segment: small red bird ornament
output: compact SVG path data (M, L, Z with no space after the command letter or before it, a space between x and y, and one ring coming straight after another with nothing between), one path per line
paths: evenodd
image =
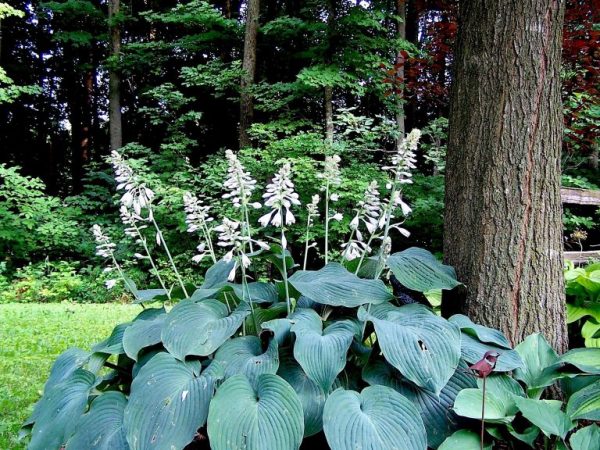
M482 359L472 365L468 366L468 369L471 370L474 375L479 378L485 378L491 374L495 368L497 360L500 355L497 351L487 351L484 355Z

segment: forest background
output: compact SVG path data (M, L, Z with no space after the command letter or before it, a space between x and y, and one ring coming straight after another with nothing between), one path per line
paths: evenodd
M229 202L221 200L223 178L227 169L223 150L237 149L244 164L264 187L282 160L291 162L303 205L309 202L324 155L336 153L342 157L344 183L340 191L339 209L350 211L372 179L384 180L379 167L404 132L418 126L424 133L414 184L404 191L414 212L403 225L413 233L409 238L394 243L396 251L415 245L438 252L442 251L444 172L448 108L458 7L456 1L399 0L362 2L330 0L296 1L252 1L63 1L12 1L0 4L0 302L76 300L88 303L127 299L121 288L105 289L106 276L95 257L90 227L97 222L113 237L122 236L111 167L104 160L111 148L120 148L161 199L155 211L165 230L165 238L186 278L198 283L206 268L191 262L197 241L180 238L186 229L182 195L187 190L205 196L218 217L232 212ZM568 0L563 33L562 93L565 125L562 156L563 186L599 189L598 160L600 133L600 6L596 0ZM600 241L599 211L593 208L568 206L564 211L566 249L593 249ZM138 285L150 283L146 262L134 259L135 244L122 237L116 253ZM333 223L331 241L344 242L352 215L347 213L342 221ZM292 234L300 238L306 218L301 213ZM166 279L173 278L166 260L158 264ZM311 239L322 239L323 227L316 223Z

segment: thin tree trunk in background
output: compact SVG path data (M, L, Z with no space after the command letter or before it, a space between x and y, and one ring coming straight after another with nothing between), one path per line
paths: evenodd
M397 93L396 96L396 121L398 134L398 138L396 140L396 149L399 149L401 143L405 135L405 124L403 102L402 96ZM406 39L406 4L405 0L396 0L396 13L401 20L398 22L397 37L404 40ZM405 74L404 65L403 64L397 68L397 75L398 79L402 79L402 83L404 83ZM398 50L395 63L404 63L404 59L401 54L401 50Z
M253 105L253 99L249 89L254 84L256 65L257 34L260 11L260 0L248 0L246 15L246 25L242 68L244 72L241 79L240 112L239 135L239 144L240 148L250 146L251 144L248 134L248 130L252 123L254 110Z
M110 150L116 150L122 147L122 126L121 103L120 93L121 87L121 82L120 77L116 69L117 62L120 55L121 41L121 32L118 18L114 18L120 14L120 0L109 0L109 8L108 12L111 49L110 50L113 60L110 65L109 72L109 123L110 145Z
M464 298L444 299L444 315L458 308L476 322L503 330L514 345L530 333L541 332L558 351L567 350L563 277L560 181L560 160L562 125L562 107L560 93L561 36L565 0L509 0L497 1L471 0L460 3L459 26L451 99L446 186L444 248L445 261L456 268L458 277L466 286Z
M324 86L324 103L325 125L325 132L326 140L329 144L333 143L334 132L333 113L333 86ZM328 42L327 49L325 53L325 62L328 66L332 62L333 48L333 28L335 25L335 14L336 16L335 0L327 0L327 40Z

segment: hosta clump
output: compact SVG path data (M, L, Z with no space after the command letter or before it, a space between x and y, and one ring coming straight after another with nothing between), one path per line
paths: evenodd
M88 351L72 348L56 359L42 397L24 426L32 449L183 449L190 445L215 449L283 450L299 448L306 438L335 450L362 448L421 450L438 447L460 424L460 418L451 410L458 393L477 386L472 376L465 372L466 365L479 359L487 349L500 352L497 370L504 373L522 367L522 359L500 332L476 325L460 315L448 321L406 295L396 299L388 282L391 276L406 289L425 294L458 286L453 268L440 264L431 253L418 248L392 253L392 239L409 233L399 225L410 210L402 198L402 188L410 179L419 132L412 132L387 167L391 175L385 192L372 185L367 190L371 196L360 206L348 236L355 251L342 253L343 261L332 261L315 270L299 269L290 251L295 248L312 249L307 240L289 243L285 227L293 222L298 200L292 178L293 169L285 164L266 190L264 207L256 200L255 183L232 153L227 153L231 168L224 188L239 214L214 225L202 203L190 193L185 196L188 229L203 241L198 251L217 261L205 274L203 285L195 286L182 280L152 212L153 201L140 201L140 182L122 157L112 156L118 176L134 180L122 186L121 206L135 216L136 231L127 220L128 232L139 241L146 254L138 260L155 266L145 241L151 232L178 282L174 287L157 278L160 288L140 290L127 277L112 250L105 252L108 235L99 244L101 252L143 309L136 318L115 328L109 337ZM329 221L329 202L336 202L341 159L332 156L325 161L323 199L314 195L308 228L322 216ZM373 208L375 192L382 197ZM370 205L367 215L361 210Z

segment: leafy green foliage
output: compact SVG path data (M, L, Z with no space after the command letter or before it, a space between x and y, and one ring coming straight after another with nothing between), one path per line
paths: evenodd
M559 357L539 333L529 336L515 348L523 359L523 366L515 371L514 378L504 374L495 374L487 378L485 397L485 419L490 436L497 439L509 440L515 439L528 443L530 447L540 432L564 445L570 440L566 436L578 425L578 421L584 419L597 420L600 413L600 386L591 375L598 374L599 349L575 349ZM454 403L454 410L458 415L474 419L481 419L483 395L482 380L478 380L478 389L469 388L459 392ZM571 392L565 402L557 400L540 399L546 389L558 380L575 380L573 379L590 380ZM570 435L571 445L575 448L593 430L589 430L581 436ZM527 420L527 424L519 423L521 417ZM447 443L451 442L454 437L449 437ZM440 448L446 448L444 443Z
M567 301L567 323L580 332L586 347L600 347L600 263L591 263L584 267L575 267L573 263L568 260L565 274Z

